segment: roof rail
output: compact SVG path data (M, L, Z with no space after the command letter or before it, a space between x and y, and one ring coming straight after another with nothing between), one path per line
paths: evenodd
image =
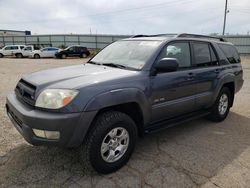
M182 33L180 34L179 34L175 37L179 38L177 37L186 37L197 38L212 39L218 40L224 42L228 42L226 40L220 37L211 36L201 35L195 34Z
M177 35L175 34L160 34L152 35L148 35L138 34L140 35L135 35L130 38L134 38L145 37L160 37L162 36L165 37L163 36L168 37L172 37Z

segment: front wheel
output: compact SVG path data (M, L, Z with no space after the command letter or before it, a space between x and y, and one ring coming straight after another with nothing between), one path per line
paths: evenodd
M40 55L39 54L35 54L34 57L35 59L39 59L40 57Z
M4 55L0 53L0 57L1 59Z
M66 54L62 54L61 57L63 59L67 58L67 55Z
M232 100L232 95L230 91L227 87L223 87L220 92L217 98L215 103L214 104L211 111L211 115L210 113L207 118L210 120L217 122L220 122L224 120L227 116L229 112Z
M123 113L115 111L110 111L101 114L98 116L93 125L93 128L88 135L86 140L83 144L81 148L81 159L84 165L84 168L88 169L93 167L97 172L105 174L113 172L117 170L126 164L130 157L134 149L136 143L137 137L137 128L133 120L127 115Z

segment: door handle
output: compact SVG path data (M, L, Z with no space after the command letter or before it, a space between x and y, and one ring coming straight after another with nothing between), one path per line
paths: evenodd
M193 80L194 78L194 73L190 72L189 74L188 72L188 76L186 80Z
M216 69L213 71L217 74L219 74L221 70L220 69Z

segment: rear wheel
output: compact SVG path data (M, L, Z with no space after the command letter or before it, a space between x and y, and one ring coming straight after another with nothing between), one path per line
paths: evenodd
M0 53L0 58L4 57L2 56L4 55Z
M24 56L20 53L19 53L15 55L17 58L22 58Z
M40 57L40 55L39 54L35 54L34 57L35 59L39 59Z
M136 143L137 137L137 128L133 120L127 115L123 113L115 111L110 111L99 115L95 121L92 129L89 133L85 142L81 148L81 158L85 168L89 170L92 168L98 172L104 174L113 172L117 170L127 163L134 149Z
M87 56L88 55L84 53L80 55L80 58L86 58Z
M211 113L207 118L210 120L217 122L223 121L227 116L229 112L232 101L232 95L230 91L227 87L223 87L220 92L217 98L215 103L212 108Z

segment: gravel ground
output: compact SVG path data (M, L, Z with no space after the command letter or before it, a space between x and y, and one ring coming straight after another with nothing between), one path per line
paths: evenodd
M250 187L250 71L250 58L243 57L244 76L245 82L242 90L236 95L234 107L226 120L221 123L212 123L203 119L199 119L155 134L147 135L139 139L135 152L127 165L117 172L112 174L106 175L91 174L83 171L79 162L77 151L51 147L37 147L27 144L15 129L9 120L5 112L5 101L6 95L14 89L15 85L23 74L52 67L56 67L81 63L86 60L82 59L69 59L65 60L47 59L40 60L7 58L0 59L0 153L0 187L134 187L235 187Z

